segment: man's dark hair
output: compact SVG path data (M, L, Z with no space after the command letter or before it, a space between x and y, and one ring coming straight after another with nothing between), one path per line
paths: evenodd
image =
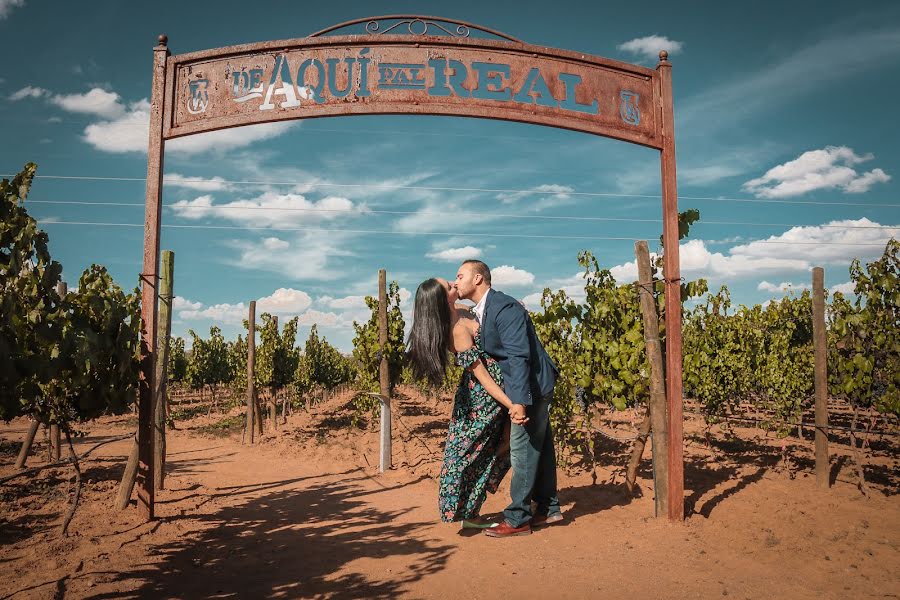
M476 273L480 274L485 282L490 286L491 284L491 277L490 268L483 262L479 260L474 259L464 260L463 264L467 264L472 265Z

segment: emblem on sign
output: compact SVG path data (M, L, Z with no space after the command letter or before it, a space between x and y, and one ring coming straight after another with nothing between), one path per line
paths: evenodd
M640 111L638 106L639 94L629 91L622 91L620 94L620 116L625 123L636 126L640 124Z
M208 88L208 79L198 79L189 82L190 95L188 99L188 104L187 109L190 114L199 114L205 112L209 103Z

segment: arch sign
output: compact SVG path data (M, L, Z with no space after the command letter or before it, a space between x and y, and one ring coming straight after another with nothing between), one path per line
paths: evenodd
M669 518L683 519L681 316L671 66L664 51L655 70L572 51L530 45L495 30L441 18L394 15L347 22L299 39L235 46L171 56L164 35L155 49L148 168L142 294L142 354L139 405L139 437L138 504L146 518L153 518L152 438L154 373L153 365L156 352L157 290L164 140L225 128L293 119L369 114L427 114L498 119L564 128L660 149L664 224L667 333L667 398L669 410ZM365 24L363 34L345 35L333 33ZM470 37L473 29L489 37Z

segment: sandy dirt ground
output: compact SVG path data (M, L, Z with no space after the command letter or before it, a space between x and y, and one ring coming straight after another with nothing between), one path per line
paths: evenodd
M748 428L732 439L714 431L711 445L703 444L699 422L688 422L685 474L688 517L683 525L653 518L652 479L647 454L639 474L640 496L629 494L621 481L629 446L603 438L595 469L560 469L560 493L566 520L522 537L497 540L438 521L437 476L449 405L405 390L395 402L394 470L378 475L378 433L350 423L349 396L338 396L293 416L256 446L242 445L240 427L230 430L241 410L178 421L178 430L169 432L166 488L157 495L157 520L147 524L138 518L134 502L123 512L111 507L132 440L120 438L135 430L134 416L110 417L84 425L87 435L76 440L84 478L83 500L66 539L58 531L71 493L72 467L50 468L0 484L0 598L630 598L850 599L900 597L900 503L896 446L875 442L866 456L873 485L868 499L857 489L846 447L834 444L833 486L827 493L817 490L812 472L811 443L791 440L792 469L781 462L780 443ZM15 473L13 462L28 423L19 419L0 427L0 477ZM485 514L498 514L509 500L507 486L486 501ZM28 466L41 466L46 451L40 435Z

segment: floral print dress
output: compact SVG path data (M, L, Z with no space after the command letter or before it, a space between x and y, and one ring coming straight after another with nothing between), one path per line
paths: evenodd
M502 441L503 430L508 411L490 396L470 370L466 369L456 392L453 410L448 432L439 483L439 504L442 522L450 522L477 517L488 492L494 493L510 467L509 454L499 457L495 454ZM475 337L474 346L466 351L455 354L456 365L467 367L482 359L492 378L501 386L503 382L499 364L484 352L480 332Z

